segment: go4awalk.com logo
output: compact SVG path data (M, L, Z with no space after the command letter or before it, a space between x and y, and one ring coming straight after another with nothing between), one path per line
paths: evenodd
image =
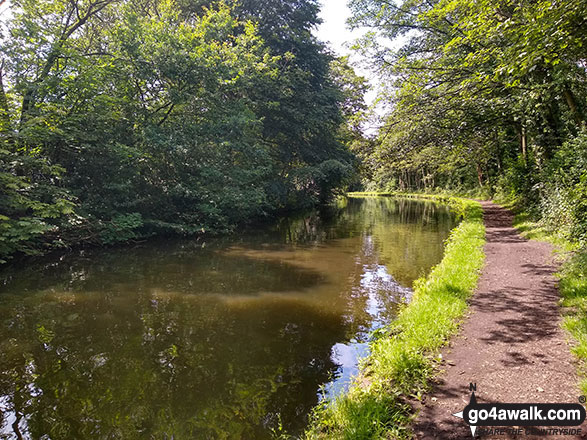
M478 403L475 394L477 384L470 384L471 397L469 403L462 411L452 415L463 419L470 427L473 437L477 434L506 435L542 434L547 435L581 435L581 429L576 427L582 424L586 418L586 410L580 403ZM492 427L502 427L502 429L496 429Z

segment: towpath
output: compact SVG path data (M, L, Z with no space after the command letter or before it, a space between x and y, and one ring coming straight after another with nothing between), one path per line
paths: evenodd
M463 410L470 398L469 383L476 383L478 402L521 403L578 403L579 393L575 360L569 349L565 333L560 326L559 294L556 287L555 270L551 244L523 239L512 226L512 216L510 212L490 202L482 202L487 236L485 264L476 293L471 300L470 313L462 327L460 334L444 352L444 371L423 404L416 404L419 414L414 425L416 439L472 439L471 431L464 421L451 415ZM543 436L483 435L482 438L508 439L513 438L561 438L568 439L587 438L587 428L585 424L581 427L585 436Z

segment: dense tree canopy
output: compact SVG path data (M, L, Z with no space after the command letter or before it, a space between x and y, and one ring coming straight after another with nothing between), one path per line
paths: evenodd
M574 163L585 161L586 135L583 131L587 106L587 4L582 0L542 1L408 0L400 3L380 0L351 0L354 25L371 27L372 33L362 46L389 82L388 99L393 109L378 137L374 151L366 154L370 168L369 180L378 188L421 189L439 187L462 190L478 187L486 193L514 196L528 206L540 209L543 213L557 209L554 205L585 195L585 167L571 175L553 171L563 161ZM578 223L587 223L587 211L574 212L558 209L557 217L566 216L564 223L570 233L586 234L585 227L578 232Z
M5 26L1 51L0 128L2 143L0 150L0 260L16 252L34 253L45 247L81 242L108 243L128 240L155 233L194 233L227 231L240 222L327 200L337 188L342 188L352 175L354 163L349 147L345 93L331 65L338 62L310 32L318 22L318 3L313 0L218 2L190 0L17 0L13 2L14 18Z
M354 24L372 29L361 44L388 85L384 98L392 109L376 138L364 139L360 127L366 83L354 74L346 59L335 59L311 33L318 22L319 3L314 0L251 0L216 2L205 0L110 0L42 1L15 0L13 17L3 29L0 70L0 260L17 252L34 253L45 248L82 242L109 243L160 233L224 232L244 221L267 216L286 209L307 207L328 200L336 190L357 185L352 173L360 169L366 187L403 190L443 188L460 191L472 190L512 197L565 226L567 233L587 237L583 204L572 202L586 195L584 167L587 138L584 129L587 112L587 5L581 0L539 1L408 0L398 3L380 0L350 0ZM560 173L561 164L575 172Z

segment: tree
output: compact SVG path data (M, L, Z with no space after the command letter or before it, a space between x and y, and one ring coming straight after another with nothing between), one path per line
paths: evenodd
M308 206L327 201L338 188L345 186L352 171L352 156L340 129L344 125L342 85L332 79L330 63L332 58L309 31L318 22L317 5L314 1L219 3L178 0L117 0L41 1L19 0L0 58L6 60L1 76L0 119L5 150L22 162L37 161L37 168L55 172L28 172L22 181L39 186L38 202L63 205L61 216L53 214L45 229L39 230L32 242L59 237L63 243L128 241L156 233L194 233L231 231L237 224L284 210ZM4 216L10 221L27 218L32 213L25 203L20 211ZM6 165L7 180L20 173ZM20 249L17 244L2 252L8 254ZM75 215L70 211L75 200Z
M363 48L383 72L394 79L389 93L393 110L379 139L378 160L391 171L392 178L410 182L399 187L423 187L430 178L438 183L464 189L476 185L493 192L514 185L513 191L525 199L526 203L536 203L540 197L540 175L565 139L575 136L583 125L586 84L584 46L587 39L585 31L585 3L573 0L558 2L545 1L513 3L509 1L407 1L399 5L392 2L376 0L352 0L355 25L370 26L373 30L368 43L363 41ZM435 170L430 177L430 165L441 165L448 156L455 165L460 177L455 183L455 167L433 166ZM406 43L394 50L392 45L378 42L400 38ZM390 153L402 159L395 162L386 159ZM513 173L525 176L515 180L505 177ZM421 161L423 152L431 153L430 160Z

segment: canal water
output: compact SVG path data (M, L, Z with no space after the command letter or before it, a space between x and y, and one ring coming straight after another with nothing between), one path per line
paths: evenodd
M301 217L283 219L274 226L213 240L156 240L129 247L81 252L4 269L0 273L0 438L67 439L267 439L282 426L290 435L302 433L310 410L322 399L331 398L345 388L356 373L358 359L368 353L369 334L394 319L399 304L409 300L414 279L427 274L442 258L444 242L457 221L446 207L428 202L387 198L349 199L340 205Z

